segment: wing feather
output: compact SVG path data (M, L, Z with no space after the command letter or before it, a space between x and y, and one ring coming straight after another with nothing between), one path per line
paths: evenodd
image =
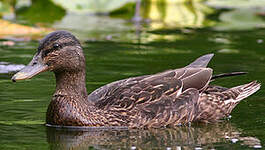
M207 87L211 79L212 73L212 69L210 68L200 68L195 70L197 70L197 72L194 72L194 69L188 69L187 68L187 73L190 70L191 70L193 74L190 75L181 79L183 83L183 90L185 90L189 88L194 88L199 90L203 90L206 86Z
M203 68L207 67L208 64L214 55L215 54L208 54L204 55L198 58L193 62L187 66L185 67L188 68Z
M173 100L167 96L163 96L161 101L157 101L154 103L149 104L138 107L135 111L137 112L134 118L131 122L131 127L138 127L140 126L150 128L150 127L155 128L159 128L165 126L175 126L181 124L181 123L186 124L190 122L195 118L196 108L195 106L199 97L199 91L195 89L189 89L185 91L181 94L181 95L174 99Z
M125 80L121 80L120 83L116 83L112 85L101 88L105 93L101 98L94 103L99 108L103 109L107 109L120 108L120 109L124 108L128 109L128 111L132 109L138 105L146 104L147 103L151 103L155 101L159 101L164 94L168 96L173 97L177 95L181 89L182 85L182 81L177 79L174 71L169 71L169 72L161 74L150 76L146 76L143 78L138 78Z

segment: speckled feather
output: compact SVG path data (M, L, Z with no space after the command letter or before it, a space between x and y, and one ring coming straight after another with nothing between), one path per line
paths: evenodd
M156 128L188 124L195 121L208 122L215 122L224 117L229 115L234 107L243 99L254 93L260 88L260 84L255 81L247 84L232 88L226 88L217 86L209 85L212 78L212 69L206 67L214 54L203 55L187 66L179 69L171 70L156 74L125 79L108 84L87 95L85 83L85 59L82 48L78 40L71 34L65 31L57 31L48 35L41 41L37 52L29 66L33 68L35 64L47 65L49 70L55 72L56 82L56 90L49 105L47 112L46 119L47 124L65 126L125 126L131 128ZM223 76L229 76L228 73L220 76L215 76L214 79ZM11 80L15 81L16 74Z

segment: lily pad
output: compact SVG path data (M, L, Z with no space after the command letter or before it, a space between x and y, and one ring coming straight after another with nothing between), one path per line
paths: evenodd
M56 5L52 2L49 0L34 0L29 4L27 3L21 4L22 2L16 4L16 18L17 22L25 24L34 25L38 24L39 25L46 25L46 26L60 20L65 16L66 12L64 9Z
M127 26L125 21L121 19L117 18L111 18L108 16L99 15L101 16L96 15L82 14L68 13L63 19L62 21L58 22L53 25L54 28L59 29L68 30L77 35L80 40L98 40L107 39L104 37L111 36L115 39L116 37L119 39L129 39L123 36L127 36L129 31L130 31L130 26ZM83 21L85 20L90 20L88 21Z
M256 14L261 11L258 10L250 9L238 9L231 11L222 13L219 18L222 21L214 27L214 29L223 31L226 30L248 30L258 28L265 28L265 21Z
M207 3L206 4L213 7L218 8L249 8L253 7L258 8L265 8L265 0L209 0L205 2Z
M71 12L82 13L108 13L122 7L123 6L127 3L130 2L134 2L134 0L73 0L51 0L55 3L59 5L67 10Z

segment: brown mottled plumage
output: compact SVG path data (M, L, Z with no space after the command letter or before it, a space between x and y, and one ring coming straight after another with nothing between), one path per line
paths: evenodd
M206 67L213 55L213 54L205 55L197 59L189 65L183 68L173 70L169 70L161 73L131 78L118 81L108 84L96 90L89 95L87 95L85 84L85 58L80 44L76 38L68 32L64 31L56 31L46 36L40 43L37 54L33 58L30 64L12 77L13 81L30 78L41 72L49 70L55 72L56 82L56 90L47 111L46 122L51 125L68 126L124 126L132 128L157 128L182 124L188 124L195 121L208 122L214 122L230 114L233 108L243 99L254 93L260 88L260 84L255 81L250 83L229 89L221 87L208 85L210 81L218 76L212 78L212 69ZM227 74L222 75L220 76L227 76Z

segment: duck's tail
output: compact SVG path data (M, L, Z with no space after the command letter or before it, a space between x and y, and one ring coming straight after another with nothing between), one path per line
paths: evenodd
M232 102L233 103L237 103L242 100L251 95L260 89L261 85L261 84L256 81L253 81L247 84L242 85L235 87L229 89L223 92L225 93L222 94L226 94L229 95L230 98L223 101L227 104Z
M197 107L197 114L194 120L201 122L207 122L205 123L211 122L215 122L229 115L238 103L245 98L251 95L260 89L261 84L256 81L252 81L252 82L225 90L224 91L216 92L208 93L210 94L201 95L200 100ZM209 103L204 103L207 102Z

